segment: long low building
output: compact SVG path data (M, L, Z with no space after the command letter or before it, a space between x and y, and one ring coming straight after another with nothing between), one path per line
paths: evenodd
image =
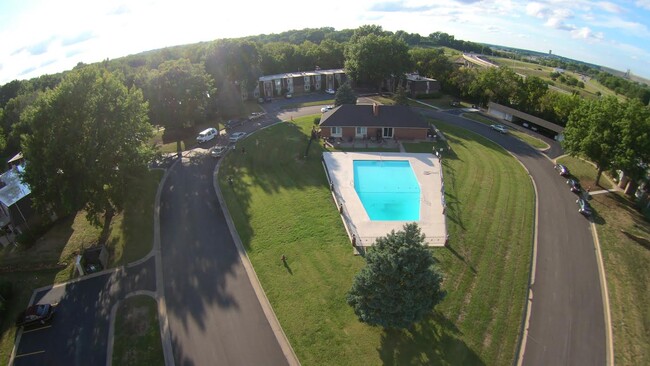
M260 77L254 93L255 98L269 98L280 97L288 94L299 94L322 91L330 89L335 90L348 80L344 69L329 69L327 70L318 70L303 72L295 72L272 75L266 75Z
M511 122L517 122L517 119L525 121L521 124L532 129L537 130L540 128L544 129L555 135L556 140L561 141L564 128L563 127L535 116L516 110L516 109L492 102L489 102L488 107L488 114L501 119Z

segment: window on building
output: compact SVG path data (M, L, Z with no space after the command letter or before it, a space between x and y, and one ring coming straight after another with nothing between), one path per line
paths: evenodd
M310 84L311 78L309 76L305 76L304 79L304 91L306 92L310 91L311 83Z
M334 137L341 137L342 135L342 128L340 127L331 127L331 136Z

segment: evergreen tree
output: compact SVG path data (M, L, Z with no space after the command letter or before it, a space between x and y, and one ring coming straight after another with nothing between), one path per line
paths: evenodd
M346 82L340 86L336 93L335 98L335 105L337 106L345 104L356 104L357 98L348 82Z
M395 94L394 99L396 105L408 105L408 100L405 89L402 85L399 85Z
M405 225L402 231L397 232L393 231L385 237L378 238L366 257L366 265L356 276L352 287L347 296L347 301L361 321L373 326L381 326L385 328L407 328L421 320L425 316L443 299L444 293L441 289L442 275L434 268L435 260L424 245L424 236L416 223L410 223Z

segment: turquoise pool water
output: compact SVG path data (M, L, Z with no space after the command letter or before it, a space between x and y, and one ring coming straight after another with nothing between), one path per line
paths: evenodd
M355 160L353 163L354 167L354 187L370 219L374 221L416 221L420 219L420 187L408 160L398 161Z

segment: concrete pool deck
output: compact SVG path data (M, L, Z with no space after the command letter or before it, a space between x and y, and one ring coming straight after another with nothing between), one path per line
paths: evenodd
M371 246L378 237L385 236L393 230L398 231L402 229L404 224L412 221L371 221L355 190L353 161L358 160L394 160L409 161L412 169L420 186L420 220L416 221L426 236L426 244L430 246L444 246L447 238L446 219L444 211L442 170L438 158L431 154L425 153L354 152L353 152L324 152L323 157L324 165L333 189L333 193L337 206L342 207L342 218L350 236L355 235L356 246Z

